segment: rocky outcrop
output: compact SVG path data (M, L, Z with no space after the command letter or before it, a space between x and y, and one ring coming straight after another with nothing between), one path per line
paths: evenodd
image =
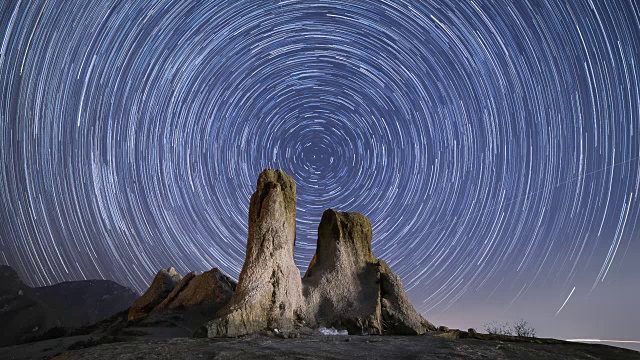
M182 278L177 272L175 268L171 267L166 270L163 269L159 271L148 290L130 306L128 316L128 320L130 321L138 319L147 315L157 306L165 300L181 280Z
M192 271L184 276L176 285L173 289L160 304L153 308L150 312L159 313L167 310L171 304L175 301L182 292L196 276L196 273Z
M350 334L421 334L434 327L417 313L410 303L399 279L384 261L376 259L371 249L372 229L369 220L363 215L357 213L341 212L330 209L325 211L318 229L318 240L316 253L303 280L304 294L307 303L305 318L311 326L346 328Z
M229 302L235 289L236 285L235 281L224 275L219 269L215 268L211 270L198 275L193 272L186 275L162 303L157 306L152 312L157 313L168 311L177 311L186 309L197 310L203 313L213 314Z
M274 328L286 331L292 328L300 316L303 305L300 272L293 261L293 251L295 239L296 186L292 178L281 170L266 169L259 176L255 192L251 197L249 211L249 224L246 257L236 290L229 304L218 313L218 317L207 324L208 336L237 336L251 333L267 328Z

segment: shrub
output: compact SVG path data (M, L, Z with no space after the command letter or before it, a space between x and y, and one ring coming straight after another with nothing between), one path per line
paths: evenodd
M512 331L514 335L522 337L535 337L535 329L529 325L526 321L522 319L517 319L512 327Z
M484 328L487 333L493 335L502 335L524 337L535 337L535 329L528 324L528 322L522 319L518 319L510 327L508 322L504 323L500 323L495 321L485 324Z
M503 324L495 321L485 324L484 327L485 331L489 334L494 335L512 335L511 328L510 330L508 322Z

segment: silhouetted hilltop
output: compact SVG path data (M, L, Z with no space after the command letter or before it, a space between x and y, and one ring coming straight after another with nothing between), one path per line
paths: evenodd
M0 346L4 346L36 339L54 328L63 328L67 330L95 323L129 307L137 296L135 292L112 281L106 280L93 280L65 282L49 286L32 288L23 283L14 269L3 264L0 268L0 321L3 330L0 339Z

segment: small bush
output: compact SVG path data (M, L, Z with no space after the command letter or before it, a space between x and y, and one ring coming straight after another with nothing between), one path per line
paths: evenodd
M535 329L529 325L526 321L522 319L517 319L512 328L512 331L514 335L522 337L535 337Z
M494 321L484 325L484 328L487 333L493 335L512 335L511 329L510 328L508 322L503 324L495 321Z
M487 333L491 335L502 335L524 337L535 337L536 332L534 328L529 325L528 322L522 319L517 319L511 327L508 322L504 323L505 324L494 321L486 324L485 323L484 328Z

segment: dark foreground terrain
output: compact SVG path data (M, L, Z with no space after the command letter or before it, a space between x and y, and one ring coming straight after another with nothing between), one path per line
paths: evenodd
M78 336L55 339L5 348L0 348L0 354L2 359L167 359L353 359L530 359L538 360L549 359L640 359L640 352L608 346L564 342L555 340L510 341L469 338L453 338L447 334L430 333L422 336L328 336L316 335L285 339L276 336L254 335L238 338L171 338L149 337L92 338L87 336Z

